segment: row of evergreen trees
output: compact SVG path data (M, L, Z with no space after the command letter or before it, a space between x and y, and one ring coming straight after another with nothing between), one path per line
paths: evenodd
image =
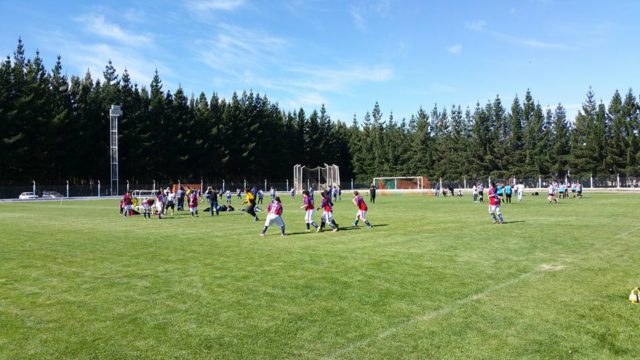
M334 163L340 166L342 178L368 181L375 176L423 175L451 180L489 176L535 177L539 175L563 177L566 173L604 175L611 174L638 175L640 152L638 140L640 106L630 89L624 98L616 91L608 106L597 102L591 89L574 123L569 120L561 103L554 109L545 109L527 92L522 102L517 96L507 110L499 97L484 105L478 104L472 109L455 106L440 109L436 106L429 112L420 109L407 120L396 121L391 114L385 117L378 104L359 121L355 115L351 124L331 119L324 106L308 114L304 110L286 111L263 95L246 92L224 99L214 93L209 99L204 93L188 97L180 87L175 92L165 91L157 71L148 89L133 83L126 69L120 76L109 60L101 79L94 80L88 71L83 78L63 75L60 56L52 70L47 71L38 52L32 60L27 58L20 40L15 52L0 65L0 183L22 182L34 179L43 182L89 179L109 179L109 109L112 104L121 104L124 112L119 124L120 178L144 182L152 179L171 180L262 180L281 181L291 176L292 166L297 163L314 166L324 163Z

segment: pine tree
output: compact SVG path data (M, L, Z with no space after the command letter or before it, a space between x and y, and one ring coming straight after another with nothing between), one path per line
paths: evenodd
M415 176L431 176L433 172L432 140L431 135L431 131L429 121L429 117L425 111L421 108L420 108L416 117L412 120L415 124L415 130L412 137L412 145L411 158L409 162L409 170L406 172Z
M552 173L561 178L567 175L569 165L570 137L570 125L567 119L564 107L559 103L554 111L553 120L553 127L551 145L550 151L552 160L550 169Z
M637 176L639 172L638 165L640 158L640 146L638 137L640 129L640 105L636 104L636 100L631 89L629 89L624 101L621 112L622 116L625 120L626 132L628 135L628 141L629 145L625 150L625 173L629 176Z
M596 126L596 118L597 106L594 98L595 96L591 88L587 93L587 98L581 109L576 117L575 124L572 132L571 147L571 152L573 160L572 168L576 169L576 174L589 176L592 174L597 174L598 169L597 150L597 146L593 140L591 134L594 130Z
M517 96L517 94L513 101L509 116L509 133L505 143L509 161L509 167L511 175L521 177L524 175L524 154L523 147L524 149L523 130L523 115L524 111Z

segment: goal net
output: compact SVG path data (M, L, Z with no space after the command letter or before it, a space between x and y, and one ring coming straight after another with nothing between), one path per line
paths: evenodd
M373 183L377 189L382 190L420 190L429 189L430 185L429 181L427 177L419 176L415 176L411 177L377 177L373 179Z
M340 186L340 178L339 167L336 165L331 165L325 164L322 166L311 168L304 166L298 164L294 166L294 187L297 192L311 188L318 191L326 190L330 187L335 186Z

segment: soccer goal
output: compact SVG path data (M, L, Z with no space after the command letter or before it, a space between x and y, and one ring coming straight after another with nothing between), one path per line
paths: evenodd
M419 176L414 176L410 177L379 177L373 178L373 183L377 189L382 190L420 190L429 189L430 185L429 181L427 177Z
M340 186L340 176L339 167L336 165L331 165L325 164L322 166L311 168L304 166L298 164L294 166L294 187L297 193L307 189L312 188L318 191L326 190L330 187L335 186Z

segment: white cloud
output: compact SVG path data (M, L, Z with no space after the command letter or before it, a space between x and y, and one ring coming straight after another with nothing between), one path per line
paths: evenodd
M478 31L482 31L486 28L487 22L484 20L478 20L473 22L467 23L466 22L465 27L471 30Z
M216 70L228 73L235 73L242 72L247 69L256 69L278 62L279 55L287 46L287 40L263 32L250 30L248 29L226 24L222 24L218 26L218 34L210 38L196 40L197 47L195 51L200 57L202 61L210 67Z
M564 44L560 43L548 42L535 39L520 37L497 31L491 30L487 28L487 22L483 20L480 20L469 23L465 23L465 27L473 31L487 33L501 40L515 45L538 49L565 49L569 47Z
M464 47L460 44L456 44L448 47L447 50L450 53L456 55L461 53L463 48Z
M125 30L120 26L116 24L108 22L102 15L87 15L82 17L77 18L76 21L83 23L88 31L103 38L109 39L120 43L135 46L143 46L151 44L153 41L151 35L143 35L132 32L129 32Z
M302 68L294 68L291 71L297 74L298 80L292 80L293 85L301 88L312 89L316 91L324 91L340 93L347 92L356 84L370 82L382 82L392 79L394 72L392 67L380 65L374 66L367 66L355 65L337 69L312 67Z
M216 11L220 10L227 11L231 11L244 4L245 0L187 0L187 6L193 10L200 11Z
M365 20L361 10L356 8L352 8L350 12L350 14L356 27L361 31L366 31Z

